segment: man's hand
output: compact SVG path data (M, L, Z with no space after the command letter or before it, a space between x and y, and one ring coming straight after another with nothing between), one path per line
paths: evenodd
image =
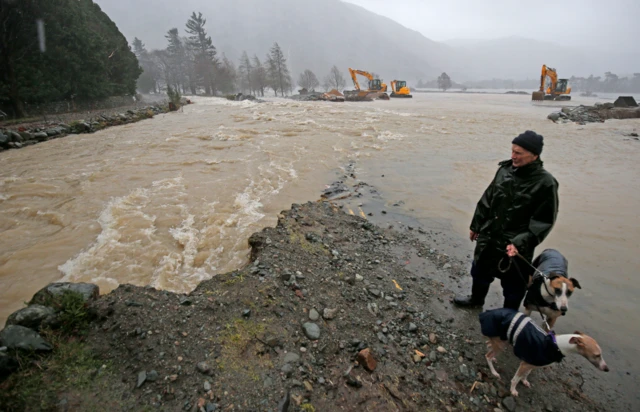
M518 249L512 244L511 244L507 246L506 251L507 255L511 257L515 257L518 253Z
M469 237L472 242L477 240L479 233L473 232L475 231L470 231L470 235Z

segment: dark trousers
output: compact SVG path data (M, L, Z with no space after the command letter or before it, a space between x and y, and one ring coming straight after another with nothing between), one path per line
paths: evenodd
M519 310L522 301L526 293L529 278L532 273L532 269L519 257L509 258L506 254L494 252L495 253L483 252L480 256L478 260L472 263L471 274L473 281L473 290L485 296L477 296L483 299L488 292L490 284L497 278L500 280L503 291L504 301L504 307Z

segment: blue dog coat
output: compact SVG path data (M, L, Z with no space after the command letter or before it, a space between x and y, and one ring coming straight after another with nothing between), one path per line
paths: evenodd
M482 312L479 316L482 334L488 337L498 337L502 340L507 340L514 348L514 354L523 361L535 366L545 366L555 362L560 362L564 356L558 348L554 335L545 332L522 313L509 308L502 308Z

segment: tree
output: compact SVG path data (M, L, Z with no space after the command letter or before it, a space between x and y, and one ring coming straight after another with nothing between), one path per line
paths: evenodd
M235 92L236 88L237 71L233 63L222 53L222 61L220 65L216 76L217 80L217 86L221 92L226 94L230 93Z
M437 78L438 87L444 91L445 91L450 88L451 88L452 84L450 77L444 72Z
M341 90L346 86L346 82L343 76L338 67L334 65L331 69L329 74L325 77L324 84L327 89L332 89Z
M307 69L302 73L300 75L298 81L299 86L306 89L315 91L315 88L319 86L320 84L315 74L311 70Z
M250 59L244 50L239 63L238 69L241 76L240 87L242 91L248 90L249 94L253 94L252 86L253 86L252 76L253 72L253 66Z
M268 75L267 70L261 62L257 55L254 55L252 63L253 67L253 88L257 95L258 91L263 98L264 96L264 92L268 85Z
M148 93L152 91L157 94L157 83L160 76L155 63L152 57L141 40L136 37L132 43L133 51L136 56L143 71L137 82L137 88L143 93Z
M216 58L217 52L213 44L211 37L207 35L205 28L206 20L201 13L196 14L194 11L186 24L186 32L190 35L188 39L188 45L195 55L194 57L195 71L204 85L206 94L215 94L216 88L214 80L214 75L219 63L218 59Z
M282 96L285 96L286 91L290 90L292 83L291 77L286 63L286 59L277 41L270 50L268 57L267 71L271 86L278 95L276 91L280 90Z
M66 99L91 100L117 95L134 94L137 80L142 70L126 39L111 20L93 1L59 0L54 2L43 0L28 0L12 1L0 0L0 105L10 111L17 117L26 116L25 103L32 104ZM36 18L40 19L45 41L40 46Z
M166 73L165 80L168 86L171 85L174 89L179 90L181 86L185 83L185 69L186 55L185 46L183 40L181 39L177 28L171 28L164 37L168 40L168 45L166 49Z

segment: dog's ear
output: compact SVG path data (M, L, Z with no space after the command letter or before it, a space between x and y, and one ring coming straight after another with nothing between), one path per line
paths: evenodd
M585 345L581 337L571 337L569 341L570 344L575 344L582 347L585 346Z
M573 278L571 278L569 279L575 288L581 289L581 286L577 279Z

